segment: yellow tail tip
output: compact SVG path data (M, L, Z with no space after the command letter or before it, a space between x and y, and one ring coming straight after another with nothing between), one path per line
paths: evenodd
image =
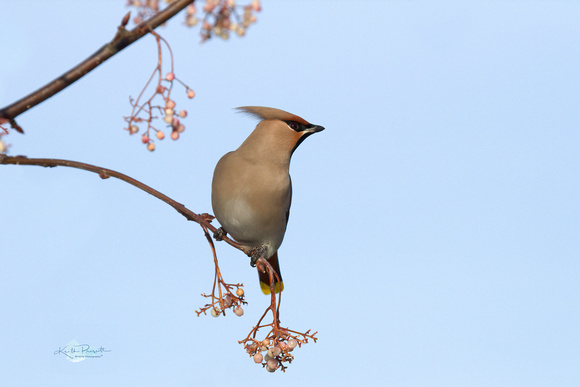
M260 281L260 286L262 291L265 295L269 295L271 293L270 289L270 285ZM284 287L283 282L278 282L280 283L276 283L275 288L275 293L277 294L284 290Z

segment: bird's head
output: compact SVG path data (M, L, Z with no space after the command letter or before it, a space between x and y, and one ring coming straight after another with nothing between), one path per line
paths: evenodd
M300 117L291 113L275 108L255 106L246 106L237 108L240 111L248 114L262 120L258 125L248 140L253 137L252 142L263 142L267 143L275 149L279 151L288 151L290 156L298 146L309 136L314 133L324 130L324 127L312 124Z

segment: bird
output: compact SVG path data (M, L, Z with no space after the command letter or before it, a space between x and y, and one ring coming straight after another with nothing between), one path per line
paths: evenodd
M237 149L225 154L218 162L215 168L212 181L211 198L213 212L221 226L221 230L239 243L259 250L273 268L278 278L274 277L274 292L279 294L284 288L279 263L278 250L283 240L288 221L292 195L292 186L289 171L291 157L298 146L310 135L325 130L322 126L312 124L298 116L276 108L256 106L244 106L236 109L260 120L255 129ZM271 293L269 273L258 270L261 290L266 295Z

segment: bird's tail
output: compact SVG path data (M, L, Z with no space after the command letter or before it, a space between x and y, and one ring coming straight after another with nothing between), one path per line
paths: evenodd
M277 278L274 275L274 281L276 282L275 287L275 293L280 293L284 288L280 271L279 262L278 257L276 252L273 256L268 259L268 261L273 268L275 272L278 276L280 281L278 282ZM263 293L267 295L271 293L270 288L270 279L267 271L265 272L258 271L261 289Z

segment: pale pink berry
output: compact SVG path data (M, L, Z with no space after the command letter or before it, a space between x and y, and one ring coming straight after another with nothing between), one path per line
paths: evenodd
M142 137L141 141L143 141L141 142L145 144L149 143L149 136L146 134L145 133Z
M134 134L138 132L139 130L138 126L134 125L132 125L129 130L130 132L130 134Z
M165 91L166 90L165 86L161 85L158 85L156 92L159 94L163 94Z
M163 132L162 131L158 131L156 134L156 136L159 140L163 140L165 136Z
M179 116L179 117L183 118L187 117L187 111L185 110L180 110L178 114Z
M172 140L178 140L179 138L179 133L177 131L173 131L170 136Z
M260 353L256 353L253 358L255 363L261 363L263 360L263 355Z
M239 315L239 317L243 315L244 311L243 310L240 306L238 306L234 308L234 312L238 317Z
M175 128L179 126L180 122L180 121L177 117L173 117L171 123L171 125Z
M165 107L167 109L173 109L175 107L176 103L172 100L168 99L166 102Z
M271 369L268 365L265 367L268 372L272 373L276 371L276 369L272 368Z
M173 120L173 116L167 115L163 118L163 119L165 123L170 124L171 124Z
M281 350L279 346L276 346L271 348L271 356L273 357L277 357L281 352Z
M264 346L268 347L270 344L270 340L267 338L263 340L262 343Z
M271 347L267 352L268 357L273 358L277 357L281 352L281 350L279 346L273 346L275 347Z
M288 345L284 342L279 342L279 346L282 351L287 351L288 349Z
M274 370L277 368L278 368L279 362L277 359L270 359L269 361L268 359L267 366L270 368Z
M168 81L172 81L176 78L175 77L174 73L170 72L168 74L167 72L165 79Z
M239 297L242 297L244 294L244 290L240 288L239 287L236 291L236 295Z
M221 312L215 308L212 308L211 311L211 315L214 317L218 317Z
M287 344L289 349L292 350L296 347L298 343L297 342L295 339L291 339L289 340L288 340Z
M193 97L194 99L195 94L196 93L192 90L189 90L187 94L188 98L192 99Z
M241 37L243 37L245 34L245 28L243 27L238 27L236 31L237 35Z
M186 11L188 15L192 15L196 13L196 9L195 4L191 3L193 4L188 5L186 9Z
M182 133L185 129L185 126L183 124L179 124L176 130L178 133Z
M147 149L150 151L154 151L155 149L155 144L151 142L147 144Z
M165 111L166 116L173 116L174 114L174 110L171 108L166 108Z
M199 20L197 18L193 16L188 16L186 19L186 25L190 27L196 26Z
M261 7L260 2L259 0L253 0L251 4L252 7L254 11L259 12L261 11Z

